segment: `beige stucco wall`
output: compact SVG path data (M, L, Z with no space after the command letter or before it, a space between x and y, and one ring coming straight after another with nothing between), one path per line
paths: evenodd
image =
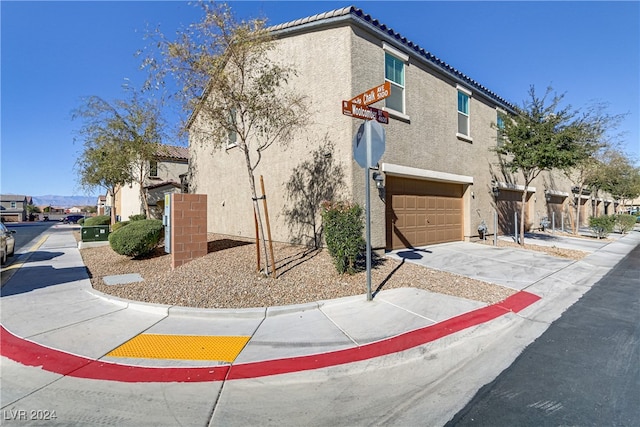
M351 199L351 135L352 119L342 115L340 102L352 93L349 61L351 49L349 28L344 27L326 30L320 34L307 34L280 40L276 51L272 52L273 56L296 68L298 75L291 83L291 87L299 93L305 95L309 106L308 126L297 133L294 141L285 147L276 143L263 152L261 163L255 171L257 193L261 194L259 177L263 174L273 240L286 242L291 241L293 230L287 225L284 212L290 205L285 187L295 167L311 157L311 153L319 147L325 138L334 144L333 159L342 164L345 176L344 185L341 190L344 198ZM196 129L202 125L202 118L197 116L190 134L191 173L190 192L208 194L208 226L210 232L248 237L254 237L255 231L250 186L244 155L238 147L213 149L210 142L200 143ZM261 212L263 206L260 200Z
M351 26L339 26L309 33L300 33L280 39L273 56L293 65L298 70L298 77L292 81L293 88L306 95L310 106L309 124L286 149L276 145L265 151L260 165L255 172L259 195L259 176L264 175L273 239L277 241L291 241L295 232L286 224L284 212L288 205L285 186L296 166L309 158L325 136L335 144L334 159L342 163L345 176L343 196L364 206L364 172L352 159L352 140L362 120L341 115L341 102L384 82L384 58L383 41L379 36ZM451 78L425 64L401 46L385 41L411 56L405 70L407 119L392 118L386 128L386 151L379 163L422 169L430 175L447 174L472 178L473 183L464 185L464 239L473 239L478 235L477 227L483 219L492 234L495 205L491 189L493 180L517 186L524 183L519 173L511 175L500 168L497 155L490 149L496 145L496 104L469 85L460 84L472 94L470 102L470 141L457 137L457 83ZM208 194L208 226L210 232L249 237L255 233L249 183L244 158L238 148L213 150L210 143L202 145L196 130L203 125L201 117L196 116L190 137L191 169L191 192ZM572 183L562 174L544 172L530 185L536 189L529 199L528 214L534 228L538 227L540 219L548 214L544 191L549 190L570 196ZM385 248L385 205L373 182L369 180L372 198L372 244L374 248ZM383 108L384 101L372 106Z

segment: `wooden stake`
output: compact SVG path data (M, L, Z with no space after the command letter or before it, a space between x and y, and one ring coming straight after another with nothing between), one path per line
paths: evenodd
M257 266L257 272L261 271L260 247L259 231L257 216L255 210L253 210L254 215L255 235L256 246Z
M260 181L263 201L267 231L268 238L269 242L269 247L272 263L271 268L272 266L273 279L277 278L274 253L273 250L272 239L271 235L269 218L266 197L263 176L260 176Z

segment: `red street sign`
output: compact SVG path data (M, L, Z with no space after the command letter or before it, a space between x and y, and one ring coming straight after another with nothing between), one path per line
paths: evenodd
M386 98L390 95L391 91L390 82L387 81L381 85L370 89L358 95L349 101L353 103L359 105L367 106L374 103Z
M350 101L342 101L342 106L343 114L351 117L364 119L367 120L375 120L380 123L387 124L389 123L389 116L388 112L372 107L358 105Z

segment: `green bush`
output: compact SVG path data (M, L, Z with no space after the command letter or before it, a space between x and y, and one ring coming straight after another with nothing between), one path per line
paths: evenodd
M355 264L357 257L365 250L365 242L362 235L364 225L362 219L363 210L359 205L346 202L323 202L322 207L322 217L325 239L329 252L333 259L335 267L340 274L347 273L352 274L355 270Z
M110 225L111 220L109 215L99 215L101 216L90 217L86 218L83 225L86 226L91 226Z
M79 225L84 225L85 219L87 218L82 218L78 220L77 223Z
M632 215L624 214L617 214L615 220L615 224L620 232L623 234L625 234L632 230L636 222L636 218Z
M589 226L592 231L598 238L605 238L613 231L615 224L616 220L614 216L603 215L598 217L591 217L589 220Z
M111 228L112 232L113 232L123 227L128 224L129 224L130 221L122 221L114 224Z
M149 253L155 249L163 236L163 227L162 220L141 220L132 222L125 226L121 227L109 235L109 242L112 249L119 254L134 257L138 257Z
M134 215L130 215L129 217L129 221L131 222L136 221L143 220L147 219L146 215L142 214L138 214Z

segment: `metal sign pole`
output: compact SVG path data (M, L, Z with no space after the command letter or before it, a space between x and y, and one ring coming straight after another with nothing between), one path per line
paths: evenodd
M367 158L366 167L364 168L365 174L365 186L366 220L366 255L367 297L367 301L372 301L371 278L371 239L370 224L371 218L370 195L370 187L369 178L371 163L371 122L367 120L365 126L370 127L366 133L366 148Z

